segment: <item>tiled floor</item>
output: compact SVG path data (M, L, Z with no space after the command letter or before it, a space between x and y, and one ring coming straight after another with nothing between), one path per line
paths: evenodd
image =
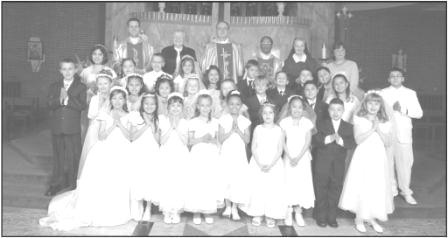
M46 215L45 209L48 203L49 199L43 196L45 189L45 183L48 178L51 161L51 154L50 135L48 131L39 131L25 137L13 140L3 145L2 158L3 169L2 174L3 205L2 214L2 235L23 236L77 236L81 235L94 236L149 236L296 236L357 236L364 235L373 236L378 235L368 226L368 233L362 234L357 232L354 228L352 215L345 213L338 219L340 227L336 229L328 228L319 228L312 219L310 210L305 212L306 227L286 227L281 223L275 228L268 228L263 225L259 227L254 227L245 215L239 223L216 215L214 224L193 225L191 214L185 213L180 224L164 224L159 213L154 213L150 222L142 223L131 221L121 226L96 228L90 227L77 229L69 232L57 232L47 228L39 226L38 219ZM411 206L405 203L401 197L395 197L395 210L388 222L384 223L385 232L381 235L390 236L446 236L446 159L444 153L427 152L416 149L412 188L419 203L417 206Z

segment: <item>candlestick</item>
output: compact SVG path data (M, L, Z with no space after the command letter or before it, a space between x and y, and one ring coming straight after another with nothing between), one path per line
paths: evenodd
M323 43L322 52L322 59L327 59L327 53L326 55L327 52L325 43Z

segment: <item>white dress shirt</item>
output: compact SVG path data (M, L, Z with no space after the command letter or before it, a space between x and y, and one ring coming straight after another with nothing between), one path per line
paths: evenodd
M341 119L337 120L331 120L335 133L338 133L338 129L339 129L341 121ZM338 137L340 138L337 141L336 139L336 143L340 145L341 146L345 145L344 144L342 137ZM325 137L325 144L327 144L331 143L330 135L329 135Z
M396 134L397 138L400 143L412 143L412 118L418 119L423 116L423 112L415 91L410 89L403 86L396 88L392 86L386 88L381 91L382 96L387 106L392 110L393 106L398 101L401 107L401 112L393 111L394 119L396 127L397 132Z
M260 104L262 104L266 102L267 102L267 96L265 95L266 96L262 96L258 94L256 94L257 97Z
M64 79L64 88L67 92L73 82L74 81L73 79L69 80ZM68 103L68 98L69 100L68 94L67 96L62 103L65 107Z

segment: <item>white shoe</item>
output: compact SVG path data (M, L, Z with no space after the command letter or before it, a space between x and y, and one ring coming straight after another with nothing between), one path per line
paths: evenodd
M193 221L193 222L195 225L199 225L203 222L202 221L200 214L194 214Z
M260 226L262 221L261 217L254 217L252 220L252 225L256 226Z
M371 219L370 224L377 233L383 233L384 230L383 229L376 221L372 220Z
M163 219L164 223L169 224L171 224L171 218L170 214L166 213L164 213L164 221Z
M180 215L181 214L176 213L171 216L171 221L173 224L177 224L180 223L181 220Z
M213 224L214 220L212 216L205 216L205 222L208 224Z
M355 226L358 231L362 233L365 233L366 231L366 227L365 229L364 222L362 221L355 221L356 225Z
M295 215L295 219L298 226L303 227L306 225L302 215L300 212L296 212Z
M272 228L274 228L276 224L274 219L270 218L266 218L266 223L267 227Z
M288 209L285 220L284 221L285 225L290 226L294 225L293 224L293 220L292 209Z
M413 205L417 205L417 201L411 196L413 195L405 195L404 198L407 203Z

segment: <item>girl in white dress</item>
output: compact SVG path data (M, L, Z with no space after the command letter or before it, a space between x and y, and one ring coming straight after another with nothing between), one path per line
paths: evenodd
M350 84L348 80L344 74L338 74L334 76L332 81L333 93L327 97L326 103L328 104L333 98L337 98L341 99L344 103L344 112L342 116L343 120L352 124L353 124L353 118L355 109L359 107L360 103L358 98L351 93L350 88Z
M172 79L169 75L163 74L156 81L154 90L157 96L158 102L158 115L163 115L167 116L168 114L168 109L167 111L168 105L168 98L170 94L174 92L174 84Z
M197 97L200 90L200 81L198 77L190 77L192 78L188 78L185 84L184 97L185 95L184 106L184 115L185 119L189 120L194 117L195 113Z
M100 122L95 118L102 112L106 112L110 110L109 95L110 90L113 78L112 79L112 74L108 71L102 70L97 76L96 84L98 89L97 94L93 96L90 102L88 112L89 125L84 142L82 149L79 166L78 173L78 180L80 178L87 155L90 150L93 146L98 140L98 133Z
M119 85L126 88L127 84L127 76L135 73L135 69L136 65L134 60L131 58L126 58L122 60L121 65L121 78L115 80L114 84Z
M243 104L240 93L236 90L234 90L229 93L227 100L230 114L223 114L219 120L219 139L222 145L220 157L222 165L223 178L225 178L224 184L225 211L223 212L223 216L231 218L234 220L240 220L237 208L238 205L246 204L248 201L247 187L249 186L245 182L249 173L246 152L246 146L250 140L250 120L240 114L240 110Z
M129 96L127 102L127 106L130 112L137 111L141 110L140 109L141 98L143 93L146 92L145 87L142 76L137 74L132 74L127 76L127 89L129 93Z
M132 200L131 209L131 214L134 220L140 220L143 216L143 220L150 221L151 212L151 202L157 200L157 180L160 179L156 175L159 168L158 164L159 160L159 146L160 136L159 121L157 111L158 107L156 94L147 93L142 96L141 108L139 112L131 112L132 117L131 126L131 153L134 154L128 158L132 160L133 174L131 193ZM146 208L143 213L143 201L146 201Z
M128 178L132 172L129 167L128 154L130 145L128 128L129 124L129 118L125 104L127 93L125 89L117 86L111 88L110 96L111 110L109 113L101 113L97 118L100 122L100 127L98 136L99 140L89 152L86 161L81 178L78 182L76 189L59 195L53 198L49 204L48 213L48 217L43 218L39 221L42 226L48 226L56 230L69 230L84 226L115 226L127 223L131 219L130 212L130 184Z
M158 199L159 209L164 213L164 223L180 223L180 214L184 206L185 194L190 191L185 189L185 178L190 175L185 169L186 161L189 155L187 144L188 140L188 123L183 117L183 97L178 93L172 93L168 98L168 116L160 115L161 142L160 153L160 171L163 171L159 177L158 181L159 185L163 190L158 191Z
M302 214L302 208L308 209L314 206L315 195L314 192L312 175L310 146L312 130L314 126L311 120L303 116L305 104L299 95L294 95L289 98L288 103L288 116L279 122L279 124L286 136L286 142L284 148L284 163L286 178L287 193L285 197L287 198L288 209L285 220L285 225L292 226L292 214L294 208L296 223L300 226L304 226L305 224Z
M220 96L220 85L222 80L221 78L220 71L218 67L214 65L211 65L207 71L205 73L203 78L204 84L209 93L212 98L213 102L212 109L212 116L219 119L221 116L223 111L222 104Z
M175 91L178 92L183 93L185 90L185 84L188 78L193 76L194 74L194 77L199 77L199 76L195 70L194 58L189 55L186 55L182 57L180 73L174 78ZM201 82L199 83L201 83L200 88L204 88Z
M232 90L236 90L237 88L234 81L229 79L225 80L223 80L220 85L220 99L221 105L220 107L222 111L220 113L216 113L219 114L223 115L230 112L227 104L227 99L228 95ZM248 108L245 104L242 104L242 105L240 109L240 114L244 116L249 119Z
M364 222L368 221L377 232L383 232L383 228L374 220L377 219L386 222L388 214L392 213L394 209L392 192L385 146L390 144L391 119L386 112L383 99L377 91L372 91L367 93L359 111L354 119L354 133L355 139L358 144L354 152L352 161L347 172L343 188L340 199L339 208L350 211L356 214L355 224L358 231L365 232Z
M220 188L218 180L220 178L217 174L219 168L218 163L219 159L218 136L218 129L219 127L218 120L211 116L212 110L212 99L205 89L199 93L196 105L195 117L189 121L189 144L192 146L189 158L189 166L190 170L188 192L186 195L185 210L194 213L193 222L198 225L202 223L201 214L204 214L206 223L210 224L214 222L211 215L217 212L218 205L222 205L222 196L220 196Z
M252 157L249 165L250 169L249 175L247 176L251 183L248 188L249 194L249 201L242 208L248 215L253 216L252 224L256 226L260 226L262 221L263 216L265 216L267 226L271 228L275 227L275 219L284 219L287 211L287 205L285 197L285 172L283 164L280 160L283 152L285 138L282 129L274 123L275 113L275 105L271 104L263 104L261 107L261 115L263 120L263 124L257 126L254 131L252 143Z

